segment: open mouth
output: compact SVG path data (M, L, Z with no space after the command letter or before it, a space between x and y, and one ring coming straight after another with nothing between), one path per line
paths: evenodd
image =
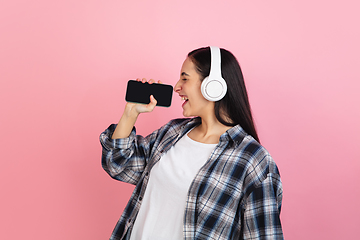
M184 101L182 105L183 106L187 103L189 99L187 97L183 96L182 95L181 100Z

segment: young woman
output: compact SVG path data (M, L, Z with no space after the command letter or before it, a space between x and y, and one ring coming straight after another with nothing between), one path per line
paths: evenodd
M233 54L224 49L206 47L195 50L189 53L182 66L179 80L173 89L184 101L182 105L184 118L172 120L167 124L146 137L136 135L134 125L140 113L153 111L157 101L151 96L149 105L127 103L123 115L117 125L111 125L101 134L100 139L103 148L102 165L106 172L115 179L136 185L130 200L114 230L110 239L129 239L133 240L148 239L164 240L193 239L283 239L280 217L282 198L282 186L278 169L271 156L260 144L254 125L244 81L240 67ZM208 74L212 75L217 63L224 81L212 89L204 87ZM224 97L220 99L207 96L219 93L219 85L224 92ZM137 80L145 82L147 79ZM149 83L156 82L150 79Z

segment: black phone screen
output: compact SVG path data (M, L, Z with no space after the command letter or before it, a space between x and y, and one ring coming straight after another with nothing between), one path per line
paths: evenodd
M153 95L157 102L157 106L168 107L171 105L173 89L174 88L170 85L154 83L150 84L146 82L146 83L139 82L134 80L129 80L127 85L127 89L125 99L128 102L130 102L146 104L150 103L150 95Z

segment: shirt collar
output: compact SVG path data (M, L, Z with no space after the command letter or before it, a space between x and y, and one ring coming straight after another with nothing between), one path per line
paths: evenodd
M234 142L237 145L239 145L248 134L246 133L240 125L236 125L228 130L220 137L220 141L224 141L226 137L226 140L230 140Z

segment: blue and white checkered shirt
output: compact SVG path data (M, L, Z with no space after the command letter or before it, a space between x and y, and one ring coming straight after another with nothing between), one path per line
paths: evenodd
M219 240L240 239L284 239L280 219L280 212L282 200L282 184L277 166L267 151L238 125L233 127L221 136L218 144L205 164L194 179L190 187L184 212L184 223L183 227L184 239L215 239ZM177 119L170 122L146 137L136 135L135 127L130 136L124 139L111 139L112 134L115 129L116 125L111 125L99 136L103 148L102 157L102 165L105 171L113 178L121 181L136 185L133 193L123 213L114 230L110 239L115 240L126 239L130 236L133 225L141 205L145 190L149 180L149 173L154 165L159 161L164 153L168 150L183 136L190 130L201 123L201 118Z

